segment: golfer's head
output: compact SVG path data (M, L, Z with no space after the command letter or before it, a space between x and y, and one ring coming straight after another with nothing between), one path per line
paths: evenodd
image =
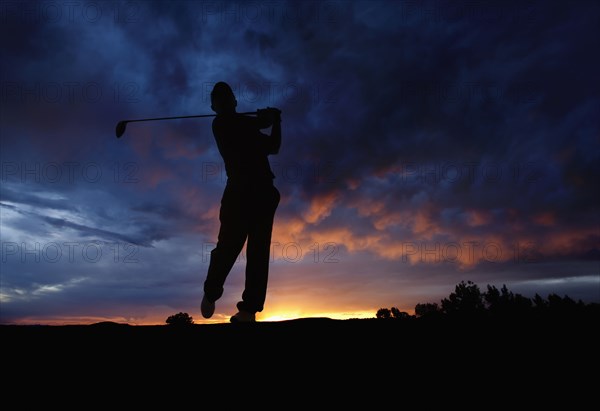
M233 92L231 88L227 83L223 82L219 82L215 84L211 93L211 109L219 114L224 113L230 112L234 112L237 105L237 101Z

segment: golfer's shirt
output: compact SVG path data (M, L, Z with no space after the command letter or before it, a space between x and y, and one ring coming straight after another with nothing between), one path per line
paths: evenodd
M268 155L278 153L278 144L275 138L261 132L259 122L257 118L234 113L230 114L220 114L215 117L212 124L213 133L220 153L224 161L228 180L232 183L238 182L246 184L251 183L271 183L275 177L271 169L268 159Z

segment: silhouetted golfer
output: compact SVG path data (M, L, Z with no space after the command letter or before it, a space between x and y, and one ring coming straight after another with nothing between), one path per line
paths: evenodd
M274 175L271 170L267 155L278 153L281 142L280 111L273 108L259 110L257 118L236 113L237 101L228 83L218 82L211 91L211 107L217 114L212 125L213 131L219 151L224 161L228 179L221 202L219 219L221 224L216 248L212 251L207 275L204 285L204 295L201 305L202 316L209 319L215 311L215 302L222 296L224 283L247 239L247 253L245 287L241 301L237 303L238 313L231 317L230 322L255 322L255 313L263 310L267 288L271 237L274 215L280 199L279 191L273 185ZM264 134L259 130L272 126L271 136Z

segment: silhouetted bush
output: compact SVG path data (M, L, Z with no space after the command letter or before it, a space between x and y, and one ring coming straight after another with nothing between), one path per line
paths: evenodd
M184 326L194 324L193 318L187 313L180 312L180 313L173 315L169 316L166 320L167 325L180 326Z

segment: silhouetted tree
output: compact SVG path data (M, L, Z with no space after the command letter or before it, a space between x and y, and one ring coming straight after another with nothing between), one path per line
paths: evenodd
M515 294L508 290L505 284L499 291L495 286L487 285L487 292L483 293L483 297L490 312L494 314L512 314L523 313L527 311L531 308L532 304L531 300L519 294Z
M572 299L566 295L562 298L556 294L550 294L548 297L548 308L550 312L563 314L564 315L573 314L580 310L585 309L585 305L580 299L577 303Z
M498 289L494 286L487 285L487 291L484 295L484 299L487 304L487 308L491 310L496 310L500 309L503 300ZM505 284L501 291L507 290Z
M538 310L544 310L548 308L548 302L542 298L539 294L536 293L534 297L533 302L535 304L535 308Z
M170 325L177 326L182 326L194 324L193 318L187 313L179 312L180 313L169 316L166 320L166 323Z
M533 299L525 297L521 294L510 292L505 284L499 289L494 286L487 285L487 291L482 293L477 285L471 281L462 281L455 286L455 291L441 301L441 307L435 303L420 303L415 306L415 316L420 318L424 317L453 315L463 317L498 316L503 317L508 315L511 320L524 316L539 315L566 318L589 318L600 315L600 304L595 303L585 304L582 300L575 301L567 296L561 297L556 294L550 294L546 300L536 293ZM415 317L405 312L401 312L397 307L381 308L376 313L377 318L383 318L406 319Z
M402 311L401 311L396 307L392 307L391 310L391 314L394 319L399 319L404 320L409 319L412 317L409 313Z
M481 292L478 286L471 281L461 281L455 288L454 292L450 294L448 298L444 298L441 303L442 305L442 312L449 314L473 314L479 312L483 312L485 308Z
M420 303L415 306L415 315L418 317L428 317L441 314L440 309L437 303Z
M391 311L387 308L381 308L377 311L376 316L379 319L389 319L391 316Z
M514 304L515 311L519 312L523 312L528 311L532 308L532 303L531 299L528 298L523 296L522 295L517 293L518 294L514 294L514 300L513 304Z

